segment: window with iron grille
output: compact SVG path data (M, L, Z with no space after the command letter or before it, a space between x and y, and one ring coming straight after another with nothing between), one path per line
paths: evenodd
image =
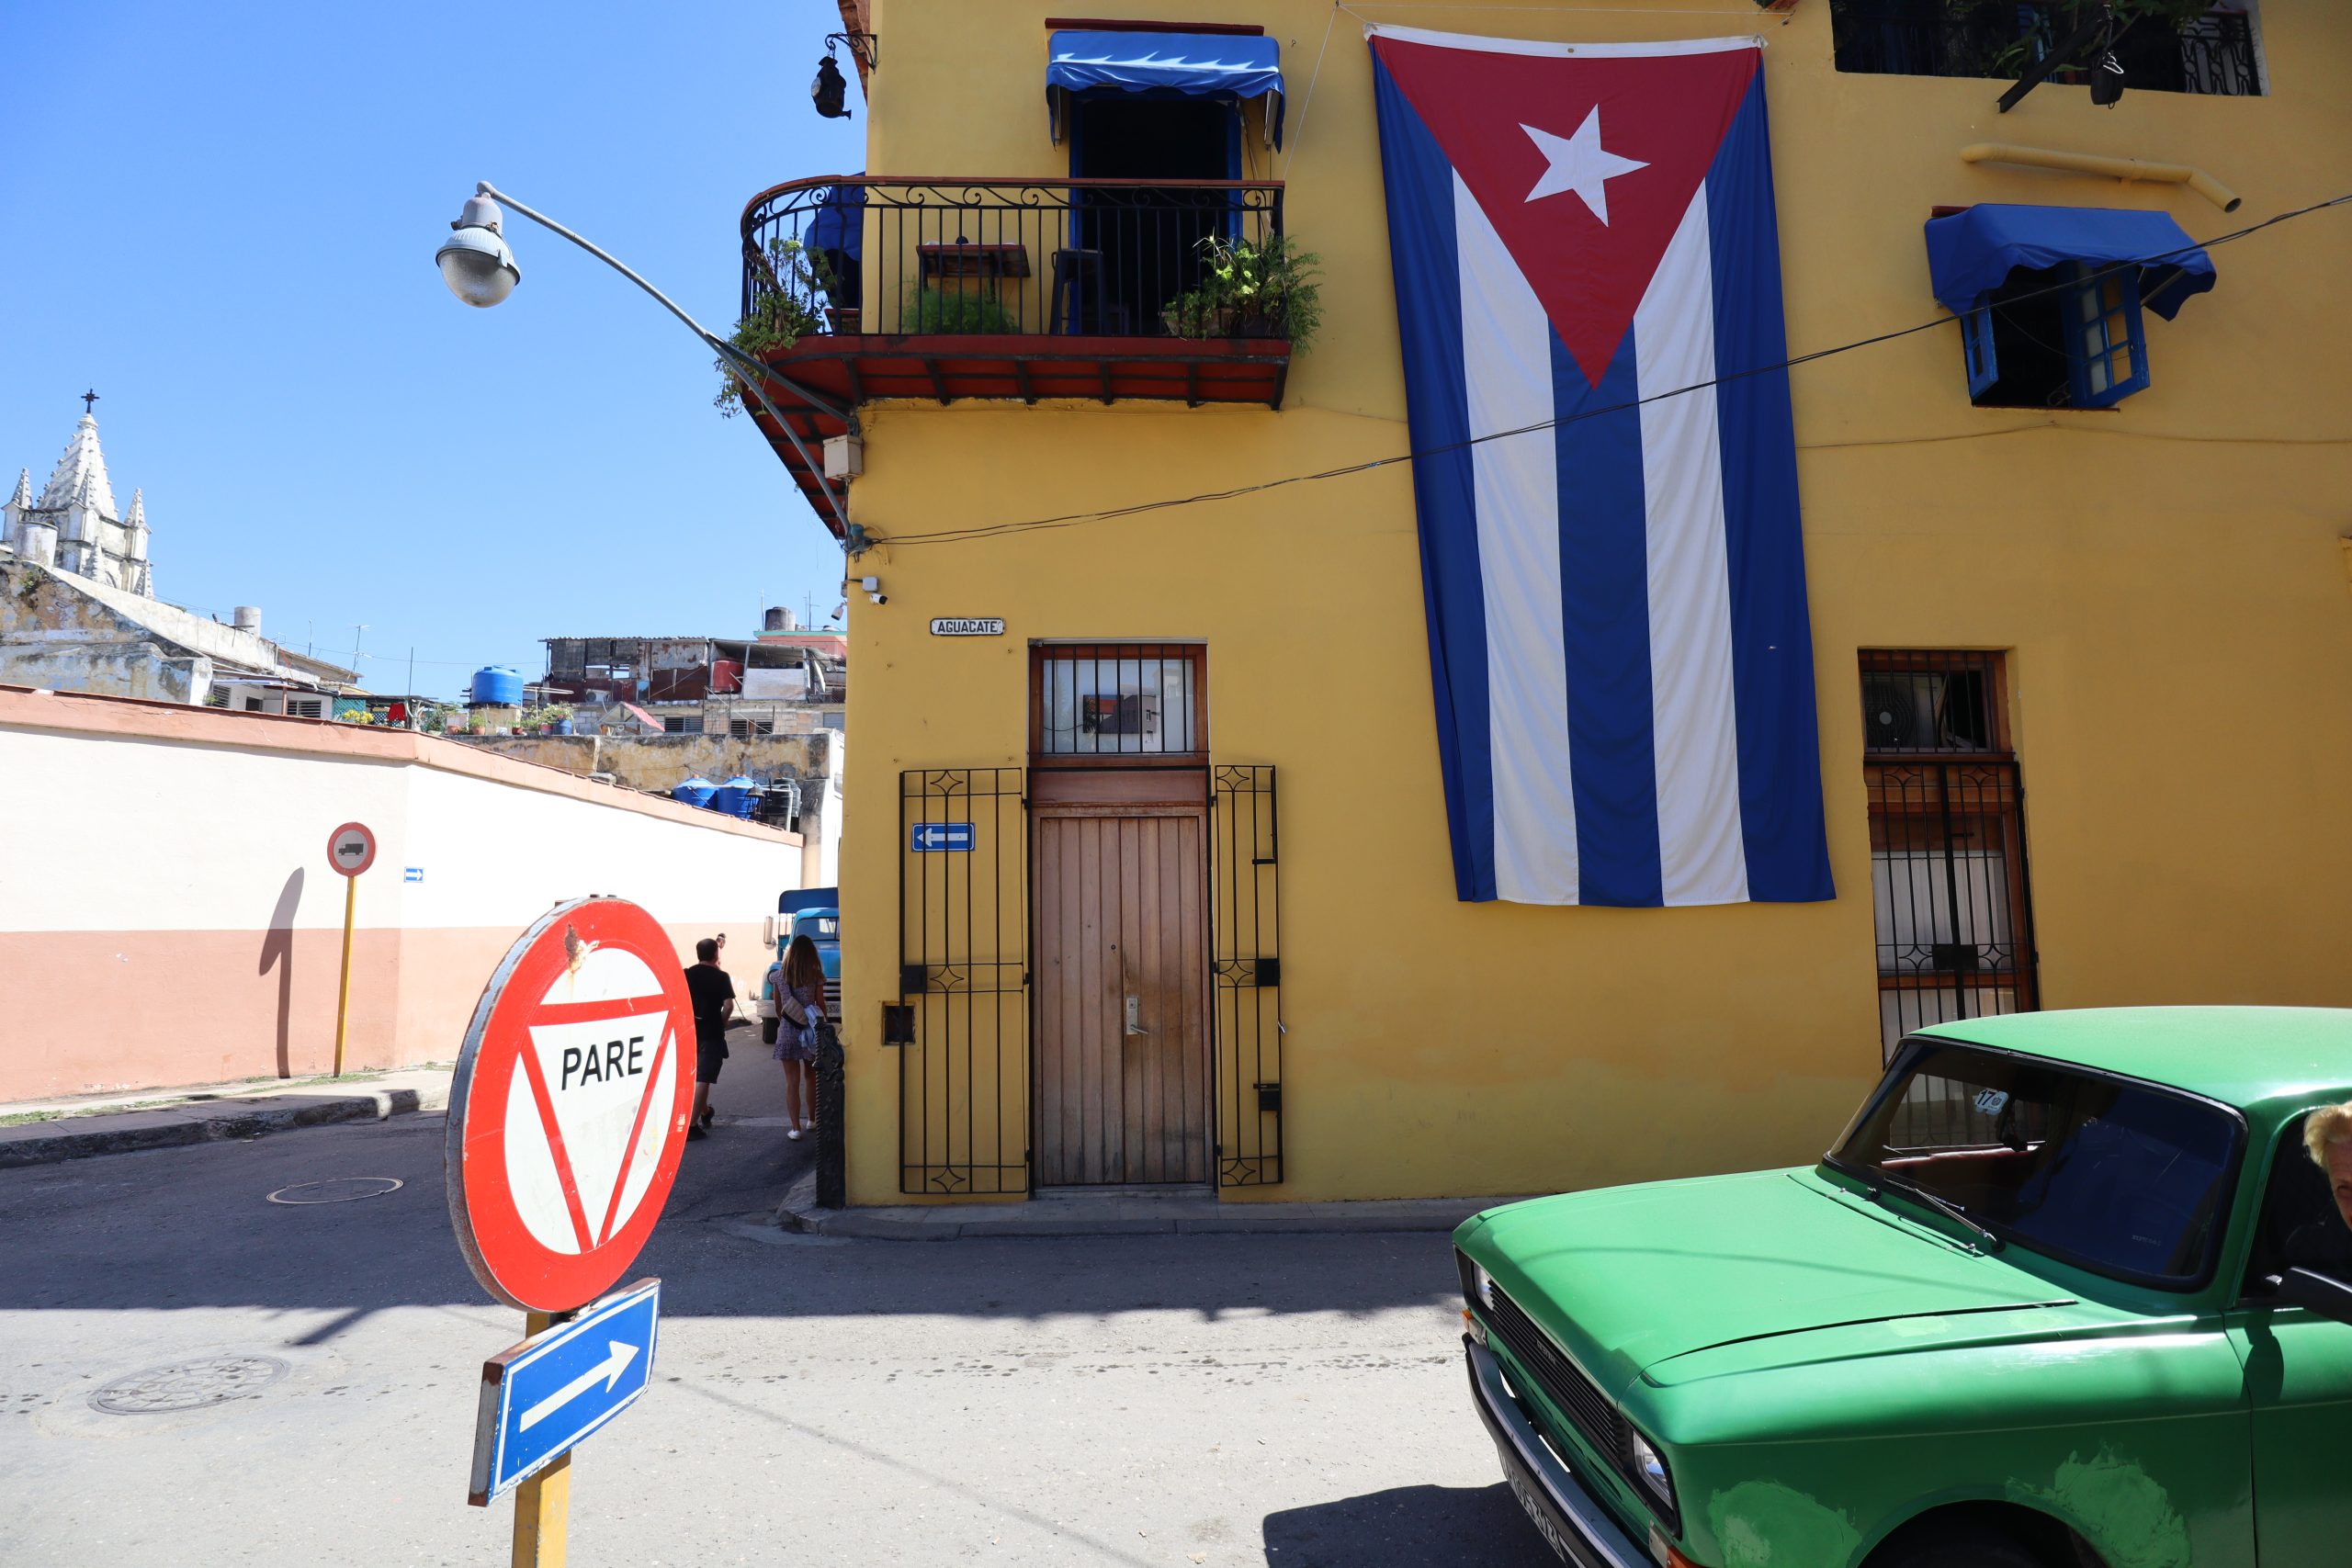
M1839 72L2013 80L2048 56L2097 15L2097 0L1829 0L1834 55ZM2254 0L2222 0L2204 14L2177 26L2159 15L2123 19L2110 40L2128 91L2173 92L2210 96L2260 96L2266 91L2260 54L2258 8ZM2052 84L2086 84L2097 50L2052 73Z
M750 738L772 735L774 731L773 720L739 719L729 720L729 731L730 738Z
M1032 649L1031 750L1040 767L1159 766L1205 761L1205 689L1201 674L1204 649L1198 644L1037 645Z
M2038 1004L2019 765L2008 735L2006 661L1997 651L1868 650L1860 658L1883 1047L1889 1053L1911 1031L1937 1021L2033 1010Z

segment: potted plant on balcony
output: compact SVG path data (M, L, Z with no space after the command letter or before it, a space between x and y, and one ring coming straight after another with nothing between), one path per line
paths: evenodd
M970 333L1010 333L1019 331L1011 314L992 293L925 286L902 306L899 331L912 334Z
M778 239L767 246L765 275L755 287L753 309L740 320L729 338L733 346L750 357L764 359L769 354L789 349L802 337L826 330L816 302L828 287L829 276L821 258L795 240ZM715 361L723 377L722 386L714 398L714 406L729 418L741 406L741 383L725 359Z
M1303 351L1319 326L1319 255L1301 250L1288 235L1277 233L1257 242L1211 235L1201 242L1203 271L1199 284L1170 300L1162 312L1162 322L1172 335L1190 338L1283 337Z

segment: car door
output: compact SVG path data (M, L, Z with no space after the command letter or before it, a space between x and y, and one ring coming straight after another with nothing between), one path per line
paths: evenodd
M2301 1147L2301 1117L2285 1123L2270 1153L2257 1229L2240 1303L2229 1314L2229 1331L2245 1366L2253 1431L2256 1542L2261 1563L2286 1565L2342 1562L2352 1543L2352 1488L2345 1480L2345 1434L2352 1428L2352 1326L2267 1297L2261 1280L2294 1262L2352 1283L2352 1233L2336 1211L2326 1178Z

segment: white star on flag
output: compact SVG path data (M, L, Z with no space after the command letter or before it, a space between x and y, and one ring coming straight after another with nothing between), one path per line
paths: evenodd
M1548 161L1548 168L1524 199L1528 202L1572 190L1604 226L1609 222L1606 181L1649 166L1645 163L1609 152L1602 146L1597 105L1588 115L1572 138L1564 138L1528 125L1521 125Z

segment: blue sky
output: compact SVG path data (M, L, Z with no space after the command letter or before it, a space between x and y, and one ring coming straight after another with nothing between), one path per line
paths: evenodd
M413 646L419 691L450 695L480 662L543 670L539 637L560 635L743 633L763 604L838 604L841 556L748 421L718 416L709 355L658 306L584 253L510 214L523 283L494 310L463 308L443 288L431 257L476 179L486 179L602 244L722 333L738 309L737 217L751 195L786 178L861 169L864 120L822 121L805 95L826 31L840 25L831 0L700 0L691 5L130 4L0 5L0 484L28 466L38 491L95 387L102 441L121 506L144 487L159 596L227 616L234 604L261 605L266 633L337 659L357 640L368 685L400 690Z

